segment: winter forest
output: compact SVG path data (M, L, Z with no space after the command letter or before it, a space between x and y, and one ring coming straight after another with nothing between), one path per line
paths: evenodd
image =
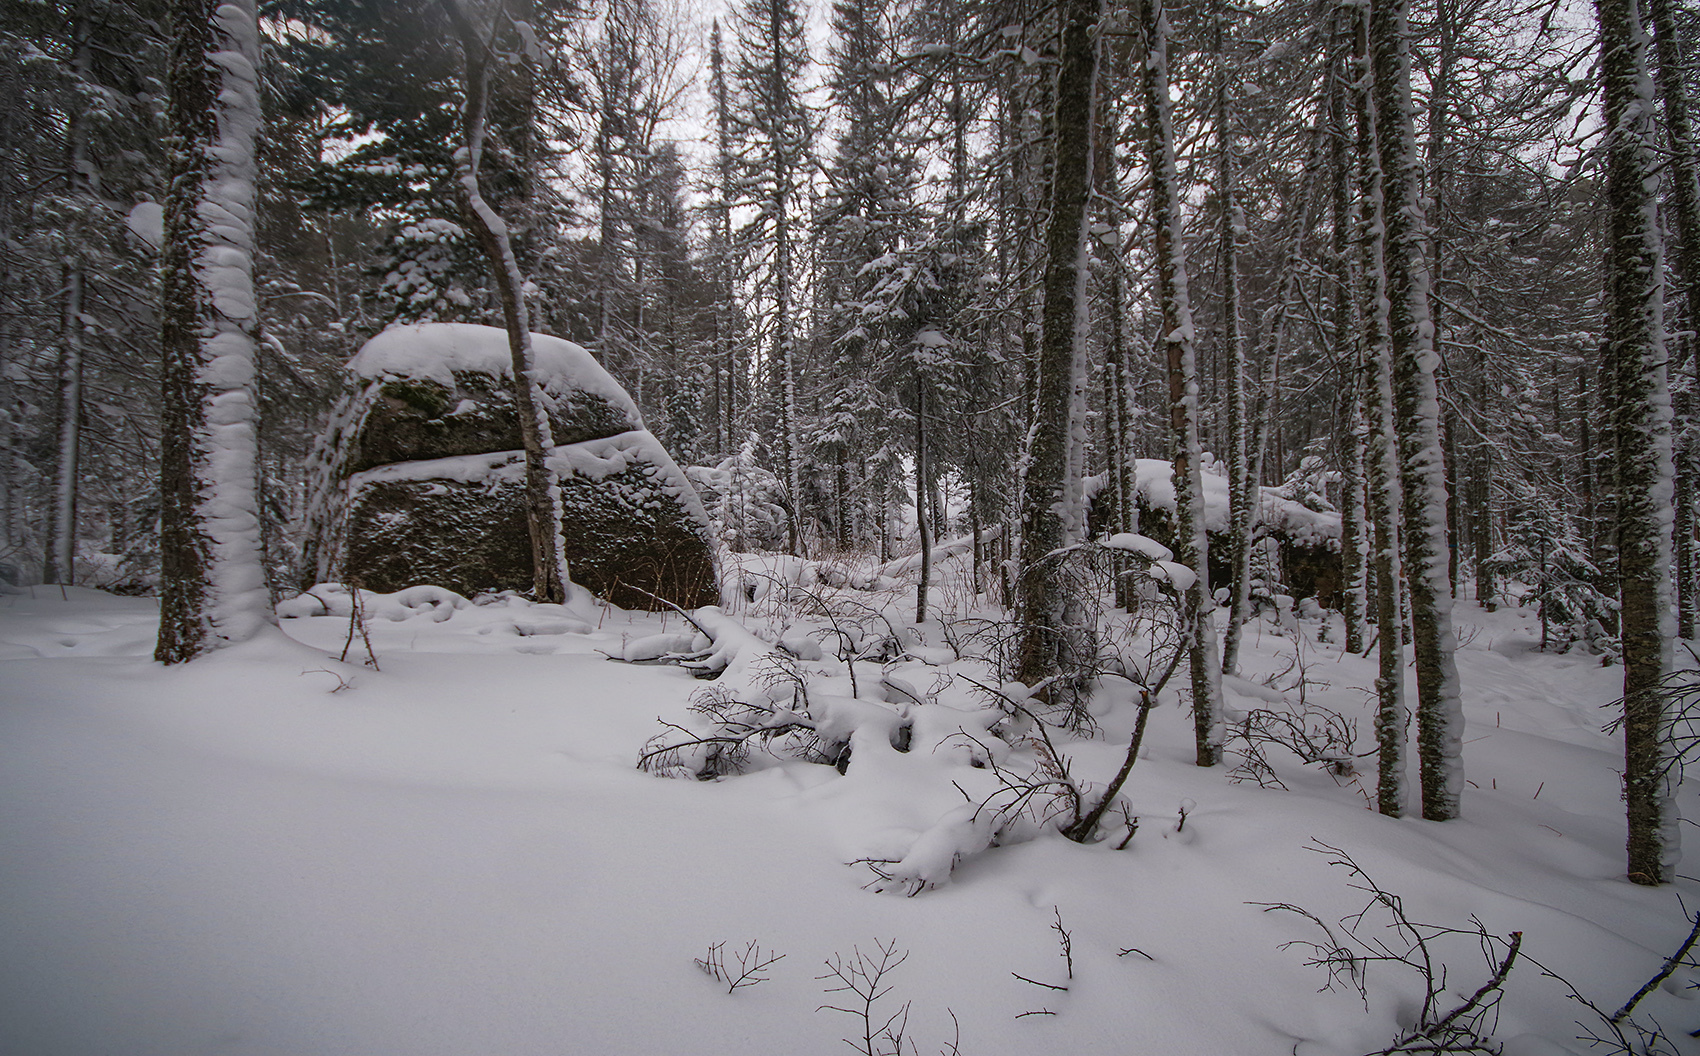
M0 735L0 1054L766 1053L1566 1054L1700 1054L1700 882L1683 869L1700 743L1695 382L1700 363L1700 6L1669 0L732 0L0 0Z

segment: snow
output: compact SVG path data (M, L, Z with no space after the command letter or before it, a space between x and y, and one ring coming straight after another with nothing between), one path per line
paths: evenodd
M361 379L409 378L434 381L452 388L456 371L478 372L505 378L512 377L512 358L505 329L464 323L432 323L394 326L374 336L349 362L348 369ZM547 393L553 394L578 389L598 396L626 412L634 423L640 420L634 402L587 350L569 340L534 332L531 336L535 377Z
M1125 794L1143 824L1124 852L1039 832L992 834L990 816L965 808L997 783L985 762L1016 769L1032 759L1030 743L989 732L1001 713L964 682L978 670L949 656L862 663L861 697L853 698L832 649L801 665L829 720L855 731L847 771L771 756L744 775L711 782L660 780L632 766L660 722L688 723L697 680L675 667L610 661L697 645L701 635L677 614L629 614L583 598L568 608L497 597L474 604L428 587L365 599L380 670L334 660L349 630L345 593L284 610L283 630L170 669L152 662L154 600L42 588L0 600L0 1013L7 1052L152 1056L202 1051L361 1056L837 1052L852 1031L817 982L827 959L893 939L910 957L888 980L920 1052L947 1046L957 1017L962 1053L1289 1053L1347 1056L1387 1046L1416 991L1395 966L1370 965L1368 1007L1351 991L1319 993L1324 976L1284 943L1312 937L1306 921L1252 904L1291 901L1333 923L1365 902L1309 843L1314 836L1348 851L1418 919L1524 933L1524 950L1611 1010L1650 976L1685 933L1678 894L1694 905L1700 882L1648 890L1623 881L1618 741L1602 731L1621 673L1590 656L1541 654L1534 610L1458 608L1470 775L1462 821L1439 824L1375 815L1356 784L1285 758L1272 760L1291 791L1265 790L1192 765L1191 720L1172 688L1163 692ZM1340 652L1337 617L1323 642L1318 621L1248 623L1242 677L1224 682L1230 710L1292 703L1306 674L1309 698L1368 725L1374 662ZM1577 1006L1530 962L1510 974L1497 1035L1510 1052L1579 1054ZM1124 686L1093 698L1100 739L1055 737L1078 772L1102 782L1123 756L1136 711ZM767 605L697 616L753 667L772 642L823 628ZM783 955L765 983L728 994L692 964L716 941L736 951L752 940ZM1472 939L1441 940L1451 1002L1486 978ZM1700 1010L1661 990L1644 1005L1689 1054ZM862 858L887 858L900 881L886 895ZM878 689L882 672L923 702L885 703ZM1067 978L1053 922L1071 932L1073 979ZM893 747L890 729L911 723L912 750ZM943 646L936 624L904 630ZM1043 990L1010 973L1070 988Z
M145 200L133 206L126 216L126 223L129 230L149 248L157 253L164 245L164 214L162 204Z
M1286 540L1312 546L1323 545L1338 549L1341 536L1340 513L1331 509L1314 509L1285 494L1281 488L1260 488L1257 523L1279 532ZM1141 503L1147 508L1167 510L1173 516L1176 504L1172 462L1155 459L1136 459L1136 488ZM1206 529L1211 532L1226 532L1230 526L1230 508L1227 476L1207 463L1201 471L1205 510L1204 517Z

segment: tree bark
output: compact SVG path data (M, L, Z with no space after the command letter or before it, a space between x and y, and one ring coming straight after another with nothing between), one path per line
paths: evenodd
M1239 263L1240 234L1246 223L1237 195L1233 117L1229 100L1230 73L1224 53L1226 5L1219 0L1215 6L1213 34L1218 72L1215 103L1218 145L1217 187L1222 215L1219 248L1219 269L1221 273L1221 342L1229 370L1227 418L1229 459L1228 470L1230 521L1230 598L1228 620L1222 647L1222 669L1225 674L1237 674L1239 644L1249 604L1251 562L1255 515L1251 482L1247 396L1248 361L1241 329Z
M1608 233L1606 344L1617 474L1617 524L1624 680L1625 792L1627 807L1627 872L1635 883L1658 884L1673 880L1679 844L1668 725L1670 703L1663 683L1672 669L1676 625L1670 567L1673 495L1670 403L1665 362L1661 235L1657 215L1658 180L1653 143L1653 97L1646 56L1647 41L1635 0L1597 0L1606 119Z
M564 548L562 500L559 485L546 461L554 446L548 411L549 398L544 392L535 367L528 310L524 298L524 285L506 221L483 197L479 177L489 93L490 38L495 29L482 30L459 0L440 0L457 31L465 65L465 95L462 111L462 143L454 156L468 218L478 236L496 282L508 336L515 395L525 460L525 500L533 563L533 595L538 601L565 602L571 588ZM496 4L493 20L507 16L501 3Z
M274 621L263 568L257 490L256 305L253 283L256 141L260 127L259 32L255 0L174 0L169 78L169 181L162 266L161 615L155 658L168 664L192 660L222 646L247 640Z
M1152 224L1168 383L1170 422L1174 449L1173 474L1177 508L1174 541L1177 560L1197 573L1194 584L1184 593L1183 618L1189 641L1189 661L1197 766L1214 766L1220 762L1225 734L1222 712L1221 675L1213 618L1214 602L1210 588L1198 416L1199 389L1173 131L1167 53L1167 22L1160 0L1145 0L1138 4L1144 53L1139 64L1146 121L1146 155L1152 182Z
M53 496L48 509L43 579L45 583L66 584L73 582L77 531L84 374L83 319L86 282L80 231L66 231L67 251L64 270L64 295L55 410L56 444ZM93 202L95 190L89 154L88 119L80 91L73 91L68 106L66 136L69 191L85 208ZM71 71L80 86L91 87L91 26L87 4L79 3L73 7Z
M1371 37L1378 146L1384 183L1385 262L1404 506L1404 541L1418 692L1417 713L1423 818L1446 821L1459 816L1462 778L1463 710L1456 666L1446 513L1447 497L1436 379L1438 360L1429 310L1430 278L1424 247L1426 228L1411 102L1408 0L1381 0L1371 4Z
M1674 412L1679 431L1673 439L1675 460L1675 532L1679 633L1683 638L1694 638L1700 599L1696 599L1694 529L1694 506L1697 475L1695 425L1692 418L1694 376L1700 361L1700 289L1700 146L1696 140L1685 79L1686 59L1692 59L1692 51L1686 56L1669 0L1647 0L1656 35L1658 63L1656 84L1663 107L1673 181L1671 197L1679 275L1685 287L1685 336L1677 342L1681 351L1671 358L1687 376L1688 384L1676 387Z
M1357 59L1360 70L1355 93L1361 193L1359 223L1362 285L1363 361L1362 385L1368 430L1369 515L1375 536L1372 562L1376 580L1378 662L1376 732L1378 748L1378 810L1387 816L1402 817L1406 795L1406 728L1409 716L1404 690L1401 524L1402 490L1394 422L1389 311L1385 262L1384 187L1376 133L1376 102L1370 90L1369 12L1356 8Z
M1034 420L1028 439L1023 486L1018 602L1021 636L1017 646L1016 679L1031 685L1054 678L1064 704L1074 705L1082 677L1095 659L1095 644L1084 628L1069 625L1078 618L1077 585L1070 582L1062 548L1081 539L1082 529L1078 482L1068 479L1074 460L1076 386L1083 373L1085 314L1089 256L1087 230L1095 119L1098 54L1095 32L1100 16L1100 0L1063 0L1059 12L1062 44L1054 95L1055 157L1050 190L1050 217L1045 244L1043 303L1035 385Z

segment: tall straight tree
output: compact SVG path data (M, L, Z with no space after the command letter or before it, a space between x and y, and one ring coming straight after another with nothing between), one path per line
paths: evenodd
M1674 355L1674 361L1691 375L1676 409L1681 432L1676 440L1675 534L1679 631L1683 637L1693 637L1696 629L1694 510L1696 480L1694 424L1691 418L1694 398L1692 374L1700 360L1700 288L1700 143L1696 140L1688 90L1689 62L1695 57L1692 41L1686 49L1669 0L1648 0L1649 13L1656 32L1658 62L1656 83L1662 106L1672 177L1671 201L1677 247L1674 254L1686 295L1680 302L1685 309L1684 351Z
M73 581L83 404L84 358L83 339L86 278L83 250L84 238L73 236L67 239L63 286L64 294L58 369L57 418L57 453L52 501L48 511L47 532L48 542L43 569L44 582L63 584ZM87 201L94 197L94 165L89 153L90 107L80 92L72 92L67 110L65 168L71 196ZM71 73L92 90L91 18L87 3L76 3L71 12Z
M730 116L739 140L737 175L745 204L753 206L756 214L743 231L753 256L766 264L756 269L766 290L768 343L767 366L778 435L780 475L785 487L790 548L795 553L801 550L801 466L797 390L797 318L802 273L795 244L813 140L812 125L802 97L802 78L809 59L802 17L793 0L745 0L735 13L739 51L733 74L738 93Z
M1618 562L1624 671L1625 792L1627 804L1627 867L1630 880L1649 885L1674 881L1678 842L1665 681L1672 669L1676 619L1671 573L1673 504L1671 408L1666 369L1661 234L1657 216L1658 162L1653 142L1654 104L1646 52L1647 40L1636 0L1597 0L1606 119L1607 241L1606 367L1611 377L1612 424L1616 448Z
M1356 74L1353 78L1360 190L1357 239L1360 247L1359 286L1363 352L1360 381L1367 427L1366 466L1369 521L1373 531L1372 562L1377 587L1378 659L1376 733L1378 745L1378 810L1389 816L1402 816L1405 808L1408 708L1404 691L1403 576L1400 544L1402 492L1395 427L1387 278L1385 265L1384 184L1376 137L1375 100L1370 90L1371 76L1369 13L1362 7L1355 8Z
M492 42L515 27L503 0L499 0L487 14L487 23L463 7L463 0L440 0L457 33L465 64L462 111L462 142L454 155L468 220L477 233L497 285L509 343L514 389L525 460L525 500L533 563L533 595L540 601L565 602L570 589L562 530L563 514L560 487L546 460L554 446L546 396L535 367L525 286L506 221L483 195L479 173L483 153L490 94L490 64L498 59ZM515 52L514 61L525 61L523 53Z
M1145 116L1145 149L1151 184L1152 225L1168 389L1176 503L1175 554L1196 573L1183 602L1189 642L1190 681L1195 727L1196 763L1212 767L1221 761L1224 732L1220 663L1217 653L1209 572L1199 429L1199 387L1196 364L1195 331L1190 298L1168 72L1167 21L1161 0L1142 0L1138 4L1142 50L1138 62Z
M1447 493L1436 380L1438 361L1430 312L1430 277L1425 247L1426 225L1421 186L1421 158L1416 144L1410 81L1411 62L1408 0L1375 0L1371 5L1371 41L1377 141L1384 185L1385 265L1404 504L1404 542L1418 688L1417 715L1423 818L1445 821L1459 816L1463 777L1461 750L1464 724L1455 650L1447 521Z
M1050 215L1044 245L1043 300L1033 425L1028 440L1021 507L1021 551L1018 596L1021 637L1018 647L1017 679L1032 685L1052 678L1071 707L1079 676L1094 658L1095 644L1079 624L1077 587L1069 582L1062 550L1084 536L1084 514L1078 460L1072 455L1079 426L1076 390L1084 378L1090 251L1087 222L1096 118L1100 0L1064 0L1058 9L1061 39L1054 93L1053 130L1055 147L1050 190Z
M166 203L162 317L163 399L161 454L161 614L155 658L166 663L186 662L220 647L249 639L274 619L264 575L256 487L256 336L258 320L253 284L256 140L261 123L258 20L255 0L176 0L172 6L173 27L169 74L170 193Z
M1251 559L1253 547L1255 482L1249 479L1251 458L1247 398L1249 364L1241 331L1239 266L1241 235L1246 223L1236 184L1235 129L1230 87L1237 77L1231 70L1224 47L1229 13L1225 0L1217 0L1213 18L1214 47L1217 72L1215 115L1217 143L1217 192L1220 203L1221 344L1228 371L1228 472L1231 534L1230 557L1231 569L1229 615L1222 650L1223 673L1237 674L1239 643L1249 604Z

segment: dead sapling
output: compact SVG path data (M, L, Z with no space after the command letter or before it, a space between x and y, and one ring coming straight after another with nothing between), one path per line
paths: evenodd
M1545 976L1558 982L1569 991L1568 996L1590 1012L1592 1022L1576 1021L1583 1032L1576 1039L1588 1043L1591 1052L1598 1050L1609 1056L1673 1056L1680 1051L1658 1022L1650 1017L1636 1018L1635 1013L1642 1000L1661 987L1669 988L1669 980L1679 970L1700 971L1700 960L1696 956L1696 945L1700 940L1700 912L1691 912L1684 909L1690 930L1675 952L1666 958L1658 970L1617 1010L1609 1011L1581 993L1574 984L1545 965L1535 962ZM1690 981L1686 986L1692 990L1698 985ZM1700 1031L1693 1031L1690 1037L1700 1037Z
M370 638L363 600L363 592L357 579L349 581L348 588L351 601L350 621L347 636L338 662L345 662L357 634L360 639L366 653L365 665L376 671L380 670Z
M1399 966L1415 974L1424 986L1424 998L1414 1022L1400 1032L1391 1044L1366 1056L1418 1053L1463 1053L1498 1054L1502 1049L1492 1040L1502 988L1520 953L1523 934L1517 930L1501 936L1490 932L1472 915L1469 927L1461 928L1419 922L1408 916L1401 897L1379 885L1346 851L1314 839L1308 849L1328 856L1329 864L1346 869L1352 877L1351 887L1371 896L1363 908L1331 926L1307 909L1288 903L1253 903L1268 912L1291 912L1309 921L1324 934L1321 940L1294 940L1281 947L1306 949L1312 954L1306 965L1323 968L1328 974L1323 990L1332 990L1343 979L1355 989L1368 1010L1367 972L1370 965L1379 963ZM1488 979L1453 1005L1449 1000L1448 965L1440 954L1458 938L1471 940L1488 967ZM1372 913L1386 918L1379 930L1368 927Z
M816 979L829 984L823 990L828 995L842 994L845 1005L824 1004L815 1011L830 1010L851 1016L857 1022L860 1036L842 1039L863 1056L900 1056L914 1051L906 1033L910 1003L905 1002L888 1016L875 1008L893 989L885 978L908 959L908 951L898 952L896 938L876 941L877 958L854 947L850 958L838 953L825 962L826 973Z
M1119 795L1138 757L1153 702L1151 693L1141 686L1139 712L1123 763L1108 785L1101 792L1074 777L1070 759L1060 752L1050 735L1048 723L1023 702L994 687L963 676L965 681L997 699L1010 714L1025 718L1034 732L1030 742L1039 762L1032 773L1024 777L987 760L1002 785L980 805L1007 819L1028 810L1042 823L1055 824L1060 834L1077 843L1092 842L1107 814L1119 814L1127 830L1117 849L1127 846L1139 823Z
M1302 764L1319 766L1341 785L1351 784L1357 777L1357 760L1366 754L1356 752L1356 727L1352 721L1339 713L1315 704L1302 703L1291 709L1254 708L1248 711L1231 727L1229 751L1241 760L1229 773L1230 780L1237 782L1255 781L1261 788L1287 790L1287 786L1278 776L1268 753L1270 748L1281 748L1297 757Z
M1064 926L1060 913L1060 908L1053 905L1054 921L1050 929L1057 933L1060 951L1064 961L1067 982L1061 985L1043 982L1012 971L1011 975L1019 980L1048 990L1068 992L1073 979L1072 942L1072 935ZM1041 1008L1024 1012L1017 1015L1018 1019L1033 1015L1055 1015L1056 1013L1048 1009Z
M732 954L736 962L735 968L726 962L725 941L714 943L707 948L704 957L695 960L696 967L727 988L727 993L732 994L741 988L752 987L769 980L768 972L776 962L783 959L787 955L763 949L756 940L751 940L743 949Z

